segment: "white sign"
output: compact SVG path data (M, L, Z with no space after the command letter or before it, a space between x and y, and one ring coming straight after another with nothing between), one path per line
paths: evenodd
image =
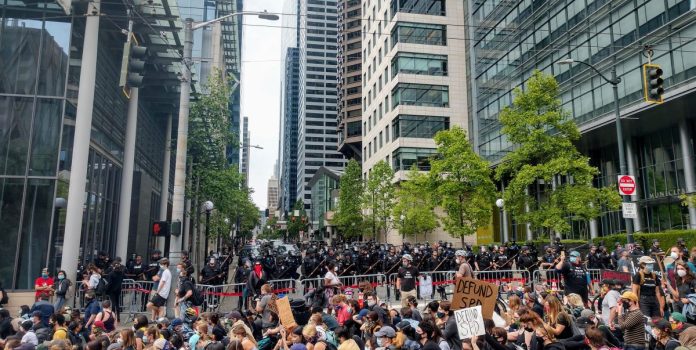
M623 218L628 219L633 219L637 218L637 204L632 202L624 203L626 202L622 203L622 210Z
M477 305L477 306L454 311L454 315L458 329L460 339L462 340L485 334L485 329L481 305Z

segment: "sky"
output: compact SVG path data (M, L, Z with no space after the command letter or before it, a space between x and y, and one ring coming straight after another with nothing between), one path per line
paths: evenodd
M267 207L267 181L273 174L278 154L280 109L280 63L281 46L280 42L282 18L277 21L262 20L255 16L245 16L243 29L242 68L242 97L241 115L249 117L250 144L263 147L263 149L250 148L250 166L249 185L253 190L252 198L256 205L262 210ZM244 3L245 11L261 11L266 10L272 13L282 13L283 0L246 0Z

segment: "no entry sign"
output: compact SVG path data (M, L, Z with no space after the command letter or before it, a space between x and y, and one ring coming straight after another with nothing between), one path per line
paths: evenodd
M618 175L618 186L620 195L627 196L633 195L635 193L636 187L635 177L630 175Z

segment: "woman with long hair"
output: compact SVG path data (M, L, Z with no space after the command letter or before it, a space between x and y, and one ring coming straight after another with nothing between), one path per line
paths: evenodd
M135 350L136 348L136 342L135 335L132 329L123 329L125 330L121 330L120 334L121 346L122 350Z
M571 317L565 310L560 300L554 295L548 295L545 301L545 325L548 325L552 331L553 339L567 339L573 336L572 327L572 323L573 321Z
M682 261L677 261L675 264L675 280L676 286L672 286L672 284L663 280L663 285L666 286L674 301L673 304L674 311L681 312L684 306L689 303L688 295L696 293L696 278L688 266L688 264Z
M246 329L241 325L237 325L232 328L232 333L233 337L230 341L230 346L234 340L239 343L244 350L257 350L257 344L249 334L248 336ZM236 350L238 349L233 349Z

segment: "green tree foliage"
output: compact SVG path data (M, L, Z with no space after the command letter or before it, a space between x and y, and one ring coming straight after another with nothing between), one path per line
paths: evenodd
M392 182L393 176L393 171L389 165L383 160L374 165L368 177L363 195L363 206L368 210L367 219L367 223L372 230L373 238L377 239L377 234L382 233L386 236L392 225L391 220L392 207L394 203L395 189Z
M428 176L424 173L420 172L415 165L409 171L407 180L400 183L396 191L396 202L393 208L393 217L395 221L395 225L404 238L408 235L417 238L418 234L423 234L423 240L427 240L427 234L432 232L439 224L434 209L434 204L433 187Z
M445 229L451 236L461 238L463 245L465 236L475 234L478 228L488 225L491 216L496 190L491 178L491 171L488 163L474 152L468 140L466 133L462 128L456 126L449 130L438 132L435 137L438 156L431 160L430 178L434 186L437 206L442 208L446 214L441 218Z
M361 198L359 194L363 193L363 184L360 164L356 161L352 159L347 164L344 174L340 179L338 204L332 222L338 229L344 238L352 238L359 237L364 231L364 222L362 214L362 205Z
M299 237L301 231L307 233L309 226L309 219L305 210L303 201L300 198L295 204L292 211L289 214L287 220L287 232L288 238L294 239ZM299 211L299 216L295 216L295 211Z
M581 137L577 127L568 113L562 109L557 83L554 77L537 71L527 82L525 91L516 89L513 105L504 109L500 114L500 120L503 126L503 132L517 148L506 155L497 169L496 179L508 183L504 194L505 204L519 222L530 222L533 228L544 230L544 234L553 232L566 233L571 229L570 220L588 220L599 216L602 208L617 209L620 203L620 198L614 189L608 188L597 189L592 186L592 180L599 172L596 167L590 166L588 157L583 156L572 143ZM542 179L548 193L538 198L526 194L526 190L537 184ZM525 203L529 203L530 211L525 214ZM555 191L547 184L555 183Z

